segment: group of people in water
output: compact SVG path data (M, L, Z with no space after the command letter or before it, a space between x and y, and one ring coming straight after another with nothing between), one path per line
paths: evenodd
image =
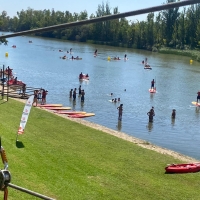
M34 90L34 97L32 105L35 106L33 105L37 106L39 100L40 101L41 99L41 105L45 105L46 103L46 97L48 93L48 91L42 88L39 90Z
M81 88L81 85L80 85L78 90L80 90L78 92L80 98L81 96L81 102L84 102L85 98L85 93L84 89ZM75 101L76 101L77 89L78 88L74 88L74 90L72 89L70 90L69 97L74 99L72 100Z
M149 115L149 122L153 122L153 118L155 115L154 107L152 107L149 112L147 112L148 117ZM176 115L176 111L177 110L173 109L172 110L171 118L174 119L175 119Z

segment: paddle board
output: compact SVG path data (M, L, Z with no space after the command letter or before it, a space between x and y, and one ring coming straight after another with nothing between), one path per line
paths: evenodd
M95 113L87 113L85 114L80 114L70 115L67 117L76 118L83 118L93 116L95 116Z
M149 92L152 93L156 93L156 89L149 89Z
M198 107L200 107L200 103L198 103L194 101L193 100L192 104Z
M86 112L82 111L55 111L55 113L62 114L74 115L77 114L86 114Z
M152 68L150 67L144 67L144 69L148 70L152 70Z
M40 104L40 105L37 106L40 107L62 107L62 104L43 104L45 105Z
M72 108L70 107L43 107L43 108L51 110L70 110Z

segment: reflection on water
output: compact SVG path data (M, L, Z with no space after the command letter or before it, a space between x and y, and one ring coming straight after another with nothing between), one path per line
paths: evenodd
M81 102L81 111L84 111L84 102Z
M122 122L123 121L119 120L118 121L117 127L118 131L121 131L122 127Z
M171 123L173 127L175 124L175 118L172 118L171 116Z
M197 118L199 118L200 111L200 107L196 107L196 110L195 108Z
M147 127L148 131L151 132L153 128L153 122L148 122Z
M74 110L75 112L76 108L76 101L72 100L71 99L72 103L72 110Z

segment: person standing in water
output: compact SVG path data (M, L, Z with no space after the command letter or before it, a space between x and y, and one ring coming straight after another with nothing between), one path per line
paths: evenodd
M153 106L147 114L149 117L149 122L153 122L153 118L155 115L154 108Z
M122 118L123 108L123 104L119 104L121 105L117 108L119 110L118 115L118 120L120 120L121 122Z
M85 93L83 89L81 92L81 102L85 102L84 101L85 97L84 99Z
M176 110L174 108L172 111L172 118L175 119L176 115Z
M82 92L81 89L81 84L79 87L79 96L80 96Z
M71 89L69 95L70 99L71 97L72 99L73 89Z
M73 101L77 100L76 99L76 88L74 88L73 95Z

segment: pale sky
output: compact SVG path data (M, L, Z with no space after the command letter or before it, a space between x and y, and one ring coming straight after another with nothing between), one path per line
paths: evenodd
M1 1L0 13L5 10L10 17L17 16L17 11L21 11L22 9L27 10L28 8L29 7L35 10L42 10L47 9L51 10L53 7L55 11L68 11L72 13L77 12L75 13L79 13L82 11L86 10L89 16L93 13L95 15L99 4L102 4L103 1L105 5L108 2L111 9L112 14L113 12L113 8L118 7L118 10L120 13L125 12L132 11L140 9L162 5L164 3L166 3L166 0L152 0L154 1L146 0L109 0L75 0L69 1L65 0L34 0L36 1L30 0L21 0L17 1L11 0L3 0L5 1ZM136 16L130 17L127 19L134 20L146 20L146 15L140 15Z

